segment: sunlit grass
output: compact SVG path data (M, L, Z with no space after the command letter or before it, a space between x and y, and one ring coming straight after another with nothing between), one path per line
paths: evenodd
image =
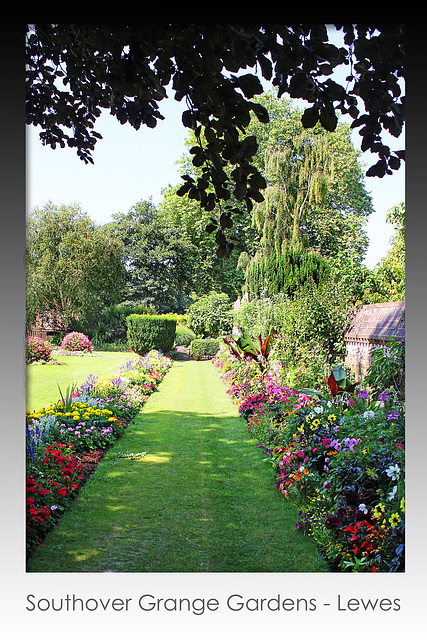
M275 488L271 468L262 461L263 455L249 435L211 363L190 361L174 366L120 440L106 454L95 473L82 490L79 497L34 555L27 570L34 572L318 572L328 570L315 545L294 527L299 514ZM145 457L135 459L127 454L146 451Z
M74 383L79 385L85 382L89 375L98 375L114 372L128 361L138 357L134 352L94 352L94 355L74 356L57 355L53 354L53 359L62 364L57 364L53 362L42 364L34 363L26 366L26 397L27 409L31 411L36 410L60 399L59 385L63 394L68 387Z

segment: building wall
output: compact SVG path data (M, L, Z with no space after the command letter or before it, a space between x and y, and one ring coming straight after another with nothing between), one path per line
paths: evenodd
M385 341L363 339L352 339L346 340L346 352L345 365L355 375L355 382L361 382L366 374L372 360L371 351L381 346L385 346Z

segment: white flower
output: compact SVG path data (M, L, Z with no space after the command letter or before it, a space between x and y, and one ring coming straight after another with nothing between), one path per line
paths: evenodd
M394 486L394 487L390 493L388 495L388 499L392 501L397 491L397 486Z
M322 406L321 405L317 405L314 407L314 411L318 414L324 413L323 412L324 410Z
M368 509L366 505L364 503L360 503L358 509L361 511L365 514L369 513L368 512Z
M369 418L374 418L375 416L374 412L371 410L364 412L363 417L368 419Z
M395 480L399 479L400 475L400 469L399 467L396 463L395 465L391 465L386 471L387 475L393 480Z

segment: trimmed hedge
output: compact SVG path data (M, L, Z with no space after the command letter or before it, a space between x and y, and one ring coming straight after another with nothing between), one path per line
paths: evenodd
M174 343L176 330L176 320L165 316L131 314L126 318L127 330L127 337L130 348L139 355L143 355L154 349L166 354L172 349Z
M211 359L216 355L219 349L219 340L214 338L208 338L204 339L197 339L192 341L190 345L190 352L193 358L197 360L203 358L207 358Z

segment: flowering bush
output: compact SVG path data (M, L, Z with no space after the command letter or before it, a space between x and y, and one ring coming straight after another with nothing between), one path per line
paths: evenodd
M72 332L65 335L61 343L61 351L73 353L76 352L90 353L94 350L92 344L89 339L85 334L78 332Z
M52 528L65 508L75 496L78 489L81 478L79 474L80 464L72 452L72 445L68 446L62 443L50 443L45 449L40 470L27 476L26 488L27 498L27 549L30 550L42 541L47 532Z
M404 494L404 406L390 390L380 393L377 386L375 396L370 399L367 389L339 394L301 391L288 386L289 376L270 367L261 375L248 363L221 352L214 361L233 401L238 404L240 414L247 422L248 430L271 463L276 486L281 493L299 507L299 519L295 525L316 541L334 568L343 571L404 571L405 502Z
M29 364L42 361L49 362L51 357L52 348L49 342L42 339L38 337L33 336L26 338L26 363Z
M59 401L33 412L27 411L26 417L27 509L27 549L29 554L43 540L45 535L54 525L71 500L76 497L83 478L82 472L86 460L99 460L100 455L122 435L126 426L155 389L172 364L172 360L157 352L151 352L142 358L129 362L118 372L109 376L92 376L78 389L74 384Z

